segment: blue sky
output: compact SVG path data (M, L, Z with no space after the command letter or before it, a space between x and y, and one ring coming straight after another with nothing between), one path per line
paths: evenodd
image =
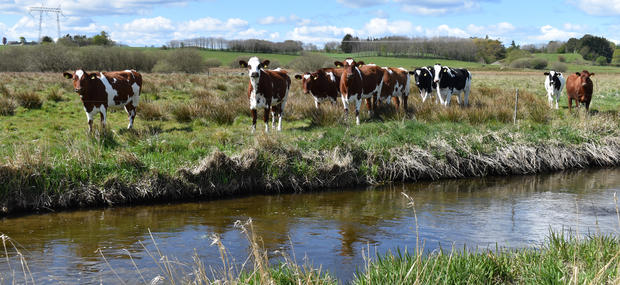
M395 35L418 37L450 36L463 37L489 37L502 40L507 45L512 39L519 44L545 43L551 40L566 40L571 37L580 37L587 33L605 37L620 44L620 0L513 1L499 0L358 0L290 1L175 0L63 0L0 0L0 35L16 41L21 35L30 40L37 39L38 14L30 15L26 8L32 6L62 7L65 15L61 20L61 33L93 35L105 29L115 41L132 46L160 46L171 40L206 36L239 39L256 38L277 41L292 39L321 46L327 41L340 41L347 32L362 38ZM56 22L53 16L44 16L43 34L56 37Z

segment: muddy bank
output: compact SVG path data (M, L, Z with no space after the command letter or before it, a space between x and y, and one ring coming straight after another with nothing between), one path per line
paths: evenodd
M279 147L256 148L247 150L238 155L229 156L221 152L214 152L193 167L178 170L174 175L166 175L154 170L149 171L137 182L126 182L114 176L100 185L59 176L53 187L64 191L52 191L40 186L42 175L48 175L54 169L47 169L44 163L35 163L25 166L0 166L0 180L9 185L9 192L4 194L0 202L0 216L17 213L143 203L180 201L198 199L213 199L241 195L310 191L394 182L408 182L469 177L520 175L593 167L620 167L620 138L610 137L599 140L598 144L590 143L575 145L554 144L544 145L515 145L498 148L495 152L487 154L453 149L449 144L437 143L426 149L411 145L393 148L389 152L373 153L357 148L350 149L338 148L328 151L319 151L304 153L298 150Z

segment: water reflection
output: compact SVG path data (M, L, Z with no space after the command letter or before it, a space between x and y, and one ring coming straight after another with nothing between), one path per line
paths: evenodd
M427 250L454 245L486 248L495 246L522 247L535 245L543 241L550 228L558 229L570 227L581 232L617 233L619 228L612 194L620 189L620 168L507 178L466 179L402 185L365 190L271 196L259 196L209 202L115 208L36 215L0 220L0 231L20 243L38 283L56 283L60 281L86 283L115 282L110 270L96 251L100 248L117 272L128 280L139 280L125 250L129 251L145 276L155 276L159 270L144 248L154 249L148 230L152 231L161 251L167 255L177 257L181 262L190 263L195 249L206 264L220 264L217 249L209 246L211 233L220 233L226 246L238 261L243 261L247 255L247 243L239 231L233 227L234 221L253 217L256 232L262 237L265 247L271 251L294 248L297 257L306 255L315 264L321 264L343 281L350 279L355 268L363 264L361 250L369 245L382 252L398 247L415 247L416 238L414 216L400 193L404 192L415 199L420 235ZM6 279L9 266L1 253L0 271Z

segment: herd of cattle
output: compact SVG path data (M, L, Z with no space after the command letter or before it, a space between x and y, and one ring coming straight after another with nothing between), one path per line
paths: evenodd
M334 63L337 68L322 68L315 71L295 75L296 79L301 80L304 93L313 95L316 108L323 102L337 103L340 98L346 114L350 103L355 103L356 124L360 125L359 114L362 101L365 100L370 113L379 104L393 104L399 110L401 101L406 111L410 87L410 74L414 77L415 85L418 87L423 103L435 93L437 103L448 107L453 95L457 95L457 102L463 106L468 106L472 75L467 69L456 69L438 64L417 68L411 72L403 68L381 67L348 58L342 62L338 61ZM124 106L129 116L128 128L132 128L142 86L142 75L134 70L90 73L80 69L72 73L63 73L64 77L73 80L74 91L80 95L88 119L89 131L92 131L93 117L100 113L102 128L106 123L106 110L113 106ZM256 130L257 110L264 109L265 132L269 130L268 122L270 112L272 117L272 128L275 128L276 115L278 119L277 131L281 131L282 117L287 101L291 80L286 71L279 68L272 70L268 70L269 60L261 61L255 56L246 61L242 60L238 64L248 69L249 80L248 93L252 118L252 132ZM566 87L569 109L573 110L571 101L575 100L577 108L581 102L589 109L593 88L591 78L594 74L584 70L570 75L566 80L561 73L553 71L545 72L546 77L544 85L546 89L550 107L558 108L558 101L562 91ZM460 93L465 93L462 102Z

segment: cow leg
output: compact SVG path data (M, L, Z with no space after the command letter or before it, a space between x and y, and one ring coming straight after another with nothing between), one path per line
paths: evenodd
M265 132L269 132L268 126L270 125L268 125L269 115L269 109L271 108L267 107L264 110L264 120L265 128Z
M272 122L274 122L275 120L276 114L278 118L278 123L277 130L280 131L281 131L282 112L282 110L281 106L272 106L272 113L273 119L272 117ZM272 130L276 126L272 123Z
M361 106L362 100L358 98L356 101L356 113L355 111L356 119L356 125L360 125L359 112ZM370 107L369 102L367 99L367 103Z
M275 124L276 112L274 111L275 107L276 106L272 106L271 109L272 125L271 125L273 130L275 128Z
M315 97L315 108L318 109L319 109L319 105L320 105L317 99Z
M252 123L252 127L251 132L254 133L256 129L257 114L257 110L255 109L251 109Z
M444 97L442 93L438 87L437 92L437 96L439 99L441 105L447 106L446 103L446 102L443 97Z
M405 111L408 111L408 104L407 106L408 99L408 95L404 95L402 98L402 103Z
M550 108L554 107L553 106L553 97L551 93L547 93L548 99L548 103Z
M557 94L555 97L555 108L556 110L559 109L559 100L560 94Z
M469 96L470 90L465 90L464 93L464 103L467 108L469 105Z
M341 97L341 101L342 101L345 114L345 118L346 118L346 114L348 114L348 103L347 96L344 95L344 93Z
M589 111L590 102L588 101L583 103L585 104L586 107L586 110Z
M398 111L400 106L400 100L398 96L394 96L393 98L392 96L392 102L395 106L395 110Z
M129 129L133 128L133 124L136 114L136 108L131 101L130 103L129 103L125 105L125 109L128 114L129 119L129 123L127 128Z
M445 106L449 106L450 104L451 99L452 95L450 91L449 93L446 93L446 97L444 103Z
M93 122L93 118L97 111L93 110L90 112L86 112L88 125L89 125L89 133L92 133Z
M374 114L371 112L374 111L376 109L377 101L373 96L372 98L366 99L366 103L368 110L368 114L370 115ZM356 108L359 110L361 107L361 99L360 101L360 108Z
M456 93L457 102L459 106L462 106L461 99L461 95L460 91L457 95Z

